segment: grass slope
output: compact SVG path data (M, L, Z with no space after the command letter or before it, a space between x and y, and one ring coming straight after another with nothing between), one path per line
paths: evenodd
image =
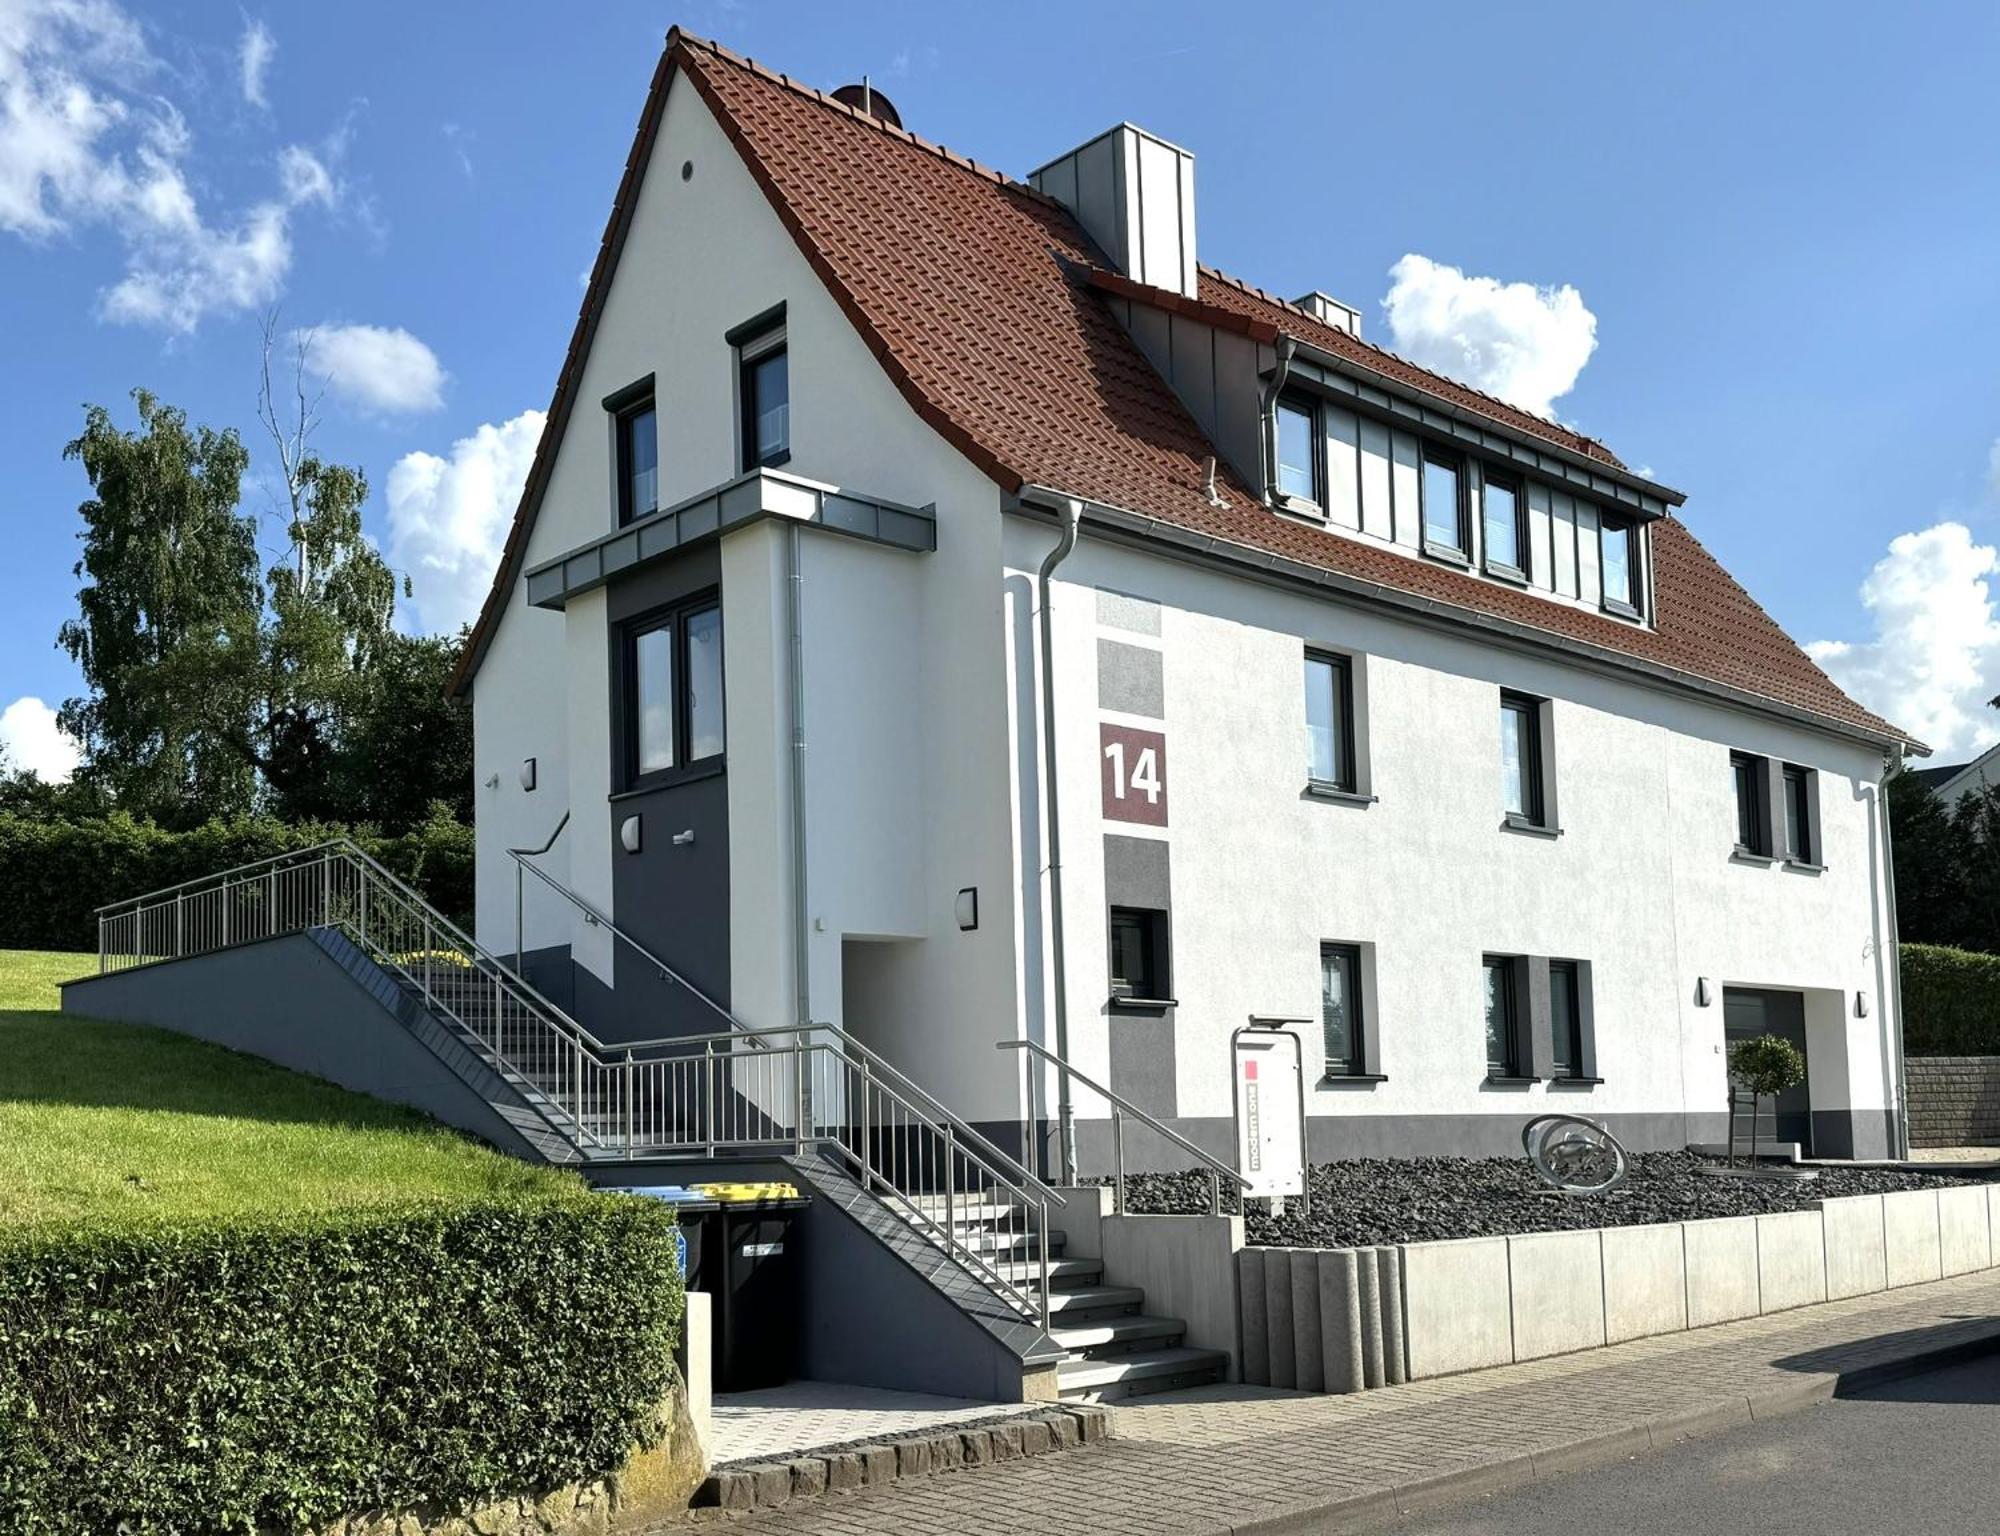
M58 1013L57 983L91 970L93 955L0 951L0 1227L45 1222L131 1222L241 1216L505 1193L562 1195L582 1187L572 1176L520 1163L408 1110L170 1032L73 1018Z

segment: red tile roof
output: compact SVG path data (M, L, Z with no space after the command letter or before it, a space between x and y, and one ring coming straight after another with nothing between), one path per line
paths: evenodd
M683 77L699 91L809 262L913 409L1009 493L1033 484L1133 511L1189 531L1575 641L1790 706L1887 741L1902 734L1846 697L1672 517L1654 524L1656 626L1647 630L1279 516L1221 465L1219 509L1202 490L1213 446L1123 329L1098 290L1104 257L1064 209L1040 193L677 29L669 37L505 556L457 680L466 685L518 572L528 530L560 434L669 83ZM1202 269L1200 301L1274 327L1509 426L1616 465L1603 446L1372 347L1218 273Z

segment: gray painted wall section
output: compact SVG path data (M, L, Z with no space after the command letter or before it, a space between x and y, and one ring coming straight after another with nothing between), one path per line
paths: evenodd
M64 984L61 1007L68 1014L164 1028L249 1054L374 1097L410 1106L527 1160L542 1161L541 1154L501 1110L531 1113L496 1076L479 1069L494 1091L512 1101L497 1107L460 1077L397 1016L394 985L371 965L357 977L306 934L294 934L247 946Z
M1177 1064L1174 1009L1108 1006L1109 1082L1111 1088L1151 1114L1168 1118L1177 1112ZM1145 908L1167 912L1169 975L1173 964L1170 847L1164 840L1107 833L1104 839L1106 905ZM1087 1108L1087 1090L1082 1095Z

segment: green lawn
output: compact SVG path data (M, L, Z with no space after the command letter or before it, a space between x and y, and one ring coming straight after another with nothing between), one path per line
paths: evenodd
M579 1187L571 1176L522 1164L406 1110L170 1032L71 1018L58 1013L57 983L94 969L94 955L0 951L0 1226L47 1221L163 1220L319 1209L493 1193L563 1193Z

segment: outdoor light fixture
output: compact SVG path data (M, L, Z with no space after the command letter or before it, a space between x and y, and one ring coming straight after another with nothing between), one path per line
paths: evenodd
M1705 1008L1711 1005L1712 999L1711 988L1709 979L1705 977L1698 977L1695 995L1696 1006Z
M955 913L958 926L961 931L970 931L978 928L978 893L975 887L959 889L955 902Z
M1870 1012L1868 995L1864 992L1858 991L1855 995L1855 1012L1857 1017L1862 1018L1868 1017Z
M641 817L637 814L626 817L621 823L619 833L621 845L627 853L638 853L641 847Z
M519 784L523 791L531 792L535 790L537 779L537 759L531 755L522 761L519 771Z

